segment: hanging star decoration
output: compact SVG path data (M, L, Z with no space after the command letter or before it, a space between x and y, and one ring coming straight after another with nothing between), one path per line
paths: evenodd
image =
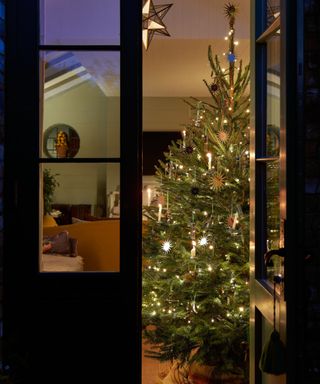
M154 35L155 34L170 36L166 26L163 22L164 17L170 9L173 4L158 5L154 5L153 0L144 0L142 11L143 21L142 20L143 28L143 44L146 50L148 50L149 46Z

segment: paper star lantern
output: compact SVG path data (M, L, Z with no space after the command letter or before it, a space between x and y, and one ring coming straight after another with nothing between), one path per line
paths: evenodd
M163 24L163 19L173 4L158 5L154 5L152 0L144 0L144 4L142 9L143 23L143 44L146 50L148 49L152 39L155 34L170 36L164 23Z

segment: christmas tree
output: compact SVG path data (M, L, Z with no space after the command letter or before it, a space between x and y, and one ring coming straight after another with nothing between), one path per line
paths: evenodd
M181 140L171 143L165 156L166 160L156 167L156 173L160 186L157 190L157 201L144 206L143 258L143 316L144 338L155 347L146 354L164 361L176 361L181 367L195 363L212 367L215 373L231 373L245 378L249 312L248 228L249 224L249 104L248 84L249 80L249 66L243 66L242 61L238 60L235 50L235 17L238 9L229 2L225 7L225 14L229 22L228 49L222 60L227 60L228 68L223 70L219 57L212 52L212 47L208 48L208 58L212 69L210 81L204 81L210 97L210 102L193 99L189 103L194 115L192 122L183 130Z

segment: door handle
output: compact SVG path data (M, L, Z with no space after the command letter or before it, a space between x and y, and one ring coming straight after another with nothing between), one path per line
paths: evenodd
M285 248L281 248L277 249L271 250L265 253L264 256L265 265L268 266L270 265L270 260L272 256L276 255L281 257L285 257L286 256L286 252Z

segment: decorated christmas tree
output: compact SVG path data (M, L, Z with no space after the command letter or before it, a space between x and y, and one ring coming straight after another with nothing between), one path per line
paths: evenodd
M203 80L208 90L209 102L193 99L189 102L194 118L182 133L182 139L171 143L165 156L166 160L156 167L157 179L160 185L156 192L157 197L153 204L149 198L144 210L143 255L143 315L144 337L153 347L146 355L164 361L171 361L183 371L182 375L186 383L191 382L189 366L195 365L212 368L210 375L231 374L246 380L249 309L248 227L249 223L249 65L244 67L235 50L235 19L237 12L235 5L228 3L225 7L225 15L229 23L227 52L220 59L209 46L208 57L212 70L210 80Z

